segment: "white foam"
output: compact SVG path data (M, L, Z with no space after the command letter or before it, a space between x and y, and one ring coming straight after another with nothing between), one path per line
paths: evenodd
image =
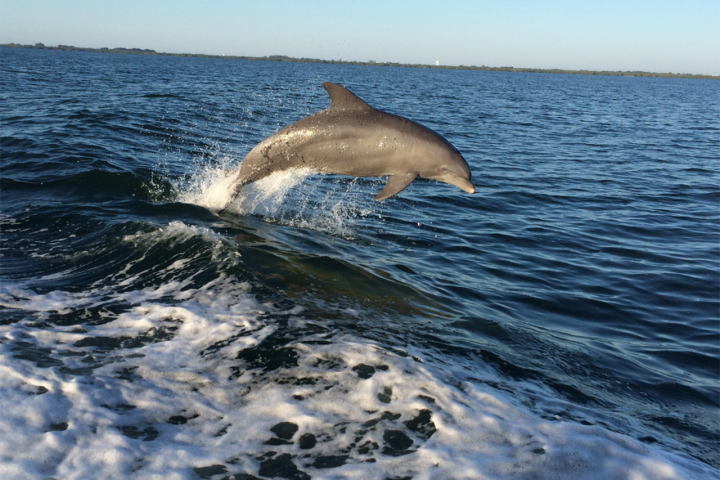
M0 478L196 478L193 469L223 464L229 473L258 473L264 452L290 453L297 468L318 479L362 479L412 475L414 479L446 478L461 479L716 479L718 471L683 455L671 453L599 427L540 418L519 403L513 395L487 386L498 382L512 388L535 389L539 395L552 394L533 384L512 383L487 366L458 360L438 362L419 351L397 352L368 340L345 333L328 321L303 320L301 305L284 313L256 302L247 283L222 275L200 287L190 289L184 281L174 280L140 290L115 293L110 286L81 294L59 291L41 294L22 286L0 285L0 305L27 313L30 320L55 312L68 315L100 301L129 302L135 306L120 314L107 313L108 324L35 328L23 321L0 328ZM297 365L266 371L237 356L262 343L281 327L281 319L289 315L290 328L307 332L283 348L294 349ZM196 235L217 243L213 233L175 222L162 230L128 237L126 241L147 242ZM173 338L109 351L83 345L84 339L135 339L165 331ZM402 430L413 440L412 453L400 456L383 455L384 431ZM270 428L280 422L292 422L299 426L292 445L264 445L273 435ZM427 439L404 424L428 409L437 431ZM324 470L311 465L318 455L337 455L355 441L345 465ZM303 433L313 433L319 441L312 450L299 450L297 440ZM374 375L364 380L352 368L362 364L376 367ZM357 449L366 442L375 442L380 448L363 454ZM39 365L27 358L44 351L47 363ZM74 375L69 371L99 364L92 373ZM402 415L397 420L379 419L384 410ZM190 259L178 259L165 269L171 273ZM392 390L387 404L377 395L388 387ZM274 313L279 320L266 319L261 313ZM182 416L186 424L167 423Z

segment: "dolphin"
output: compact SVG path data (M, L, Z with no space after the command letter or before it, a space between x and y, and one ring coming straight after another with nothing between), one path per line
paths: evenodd
M268 176L274 172L297 168L306 168L319 173L366 177L391 176L384 188L374 199L378 201L392 197L404 189L418 176L454 185L471 194L475 192L468 163L454 146L435 131L403 117L375 109L340 84L326 82L322 84L331 99L330 107L285 127L256 145L244 159L238 173L231 199L220 212L224 211L233 201L244 186Z

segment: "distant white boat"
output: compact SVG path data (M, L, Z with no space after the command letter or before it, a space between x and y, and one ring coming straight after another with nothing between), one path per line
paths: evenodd
M436 60L436 66L439 66L440 64L439 60Z

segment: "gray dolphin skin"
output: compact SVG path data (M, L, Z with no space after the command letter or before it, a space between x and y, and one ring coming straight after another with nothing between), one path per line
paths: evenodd
M387 113L373 108L341 85L325 82L323 86L330 96L331 107L295 122L262 141L251 150L242 162L231 199L221 212L231 204L244 186L268 176L274 172L297 168L306 168L319 173L366 177L391 176L383 189L374 199L378 201L392 197L404 189L418 176L454 185L471 194L475 192L468 164L461 154L443 137L430 129L403 117Z

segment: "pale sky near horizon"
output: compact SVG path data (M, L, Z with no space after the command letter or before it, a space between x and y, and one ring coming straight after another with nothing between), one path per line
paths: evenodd
M179 0L128 0L121 2L86 0L0 0L0 43L43 44L54 46L149 48L161 52L259 56L280 55L326 59L392 61L429 64L502 66L602 70L629 70L720 75L720 0L602 0L594 2L572 0L443 0L367 0L362 2L270 0L265 2L237 0L213 0L206 2Z

